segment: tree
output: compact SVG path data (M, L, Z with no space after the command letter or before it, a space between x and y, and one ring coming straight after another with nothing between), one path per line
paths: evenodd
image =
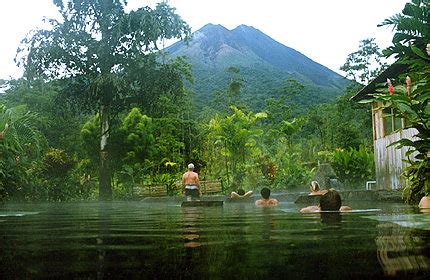
M374 175L375 166L374 165L373 153L368 151L364 146L361 146L357 149L350 147L345 149L339 148L333 151L330 158L330 163L340 181L346 186L362 186L366 181L371 179Z
M0 97L1 95L1 94L5 88L7 88L8 85L8 81L3 79L0 79Z
M430 4L428 0L412 0L411 3L406 3L402 13L399 13L385 20L377 26L392 26L395 33L392 40L393 45L384 50L383 53L386 57L392 56L407 64L412 64L418 58L413 48L424 50L430 39L430 31L429 27L430 23Z
M226 169L230 164L233 177L233 184L240 186L241 183L245 174L245 163L253 156L258 155L259 151L257 147L257 137L263 133L263 130L256 128L256 122L260 119L267 117L266 113L259 113L255 114L251 113L247 114L233 106L231 108L233 112L230 116L222 117L217 115L209 122L209 138L214 140L213 144L220 148L221 153L226 159ZM227 178L229 177L228 170L227 173Z
M4 145L11 149L17 153L24 153L28 152L35 153L39 153L45 145L44 137L36 127L37 115L28 111L24 105L11 108L8 108L0 103L0 135L1 145Z
M245 80L240 76L240 68L236 66L230 66L225 69L229 79L229 83L227 88L223 90L214 92L214 98L210 107L218 110L216 111L222 112L227 114L232 106L242 109L246 107L242 99L241 92L245 84Z
M61 83L55 81L47 83L40 80L29 83L29 82L23 79L9 81L9 89L3 97L5 103L7 107L12 107L25 105L27 109L37 115L38 122L35 124L40 131L44 135L49 146L65 150L68 154L73 155L81 153L79 142L81 125L89 116L84 113L75 113L65 104L58 101L58 92Z
M154 100L159 93L166 92L182 93L183 87L182 81L183 61L179 60L175 63L165 64L158 61L154 52L158 50L158 44L161 40L175 38L188 38L190 34L189 26L164 2L157 4L155 9L145 7L126 13L124 9L126 5L126 0L101 0L97 1L83 0L53 0L61 15L61 20L50 19L46 21L51 27L47 30L40 29L34 31L23 40L18 54L21 58L19 64L25 67L25 77L30 80L40 77L47 79L63 79L66 85L62 90L61 99L92 112L98 111L100 118L100 166L99 189L100 199L110 199L112 195L109 147L109 136L112 130L111 121L120 112L131 105L142 102L147 98Z
M268 98L266 101L266 105L265 110L268 115L266 122L275 129L279 129L279 125L284 121L291 118L292 115L297 115L298 111L294 108L298 107L294 100L298 98L301 93L303 93L305 86L298 81L290 78L290 79L285 80L283 86L279 91L280 95L273 98Z
M375 42L375 38L369 38L360 41L358 50L348 55L347 59L344 65L340 67L340 70L346 72L347 76L357 81L362 83L367 84L377 76L384 70L389 66L384 62L383 55Z
M125 161L129 164L133 164L138 163L142 164L146 161L152 159L151 155L154 143L153 128L152 119L147 116L142 114L138 108L133 108L126 116L123 121L120 129L124 135L125 139L124 143L126 146L126 150Z
M8 108L0 103L0 198L17 195L25 191L25 185L31 179L29 175L29 168L33 159L38 157L45 147L44 137L36 127L37 115L28 111L24 106L20 106Z

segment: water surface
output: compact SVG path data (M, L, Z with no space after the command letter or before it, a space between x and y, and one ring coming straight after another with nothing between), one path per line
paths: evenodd
M7 204L0 206L0 279L60 278L89 279L301 279L427 279L430 275L430 233L421 226L430 223L430 214L416 214L416 209L400 204L352 204L353 209L381 209L381 211L357 212L351 213L301 214L297 211L302 205L282 201L277 208L258 208L251 204L226 204L222 207L196 207L182 208L176 203L127 202L95 203L39 204Z

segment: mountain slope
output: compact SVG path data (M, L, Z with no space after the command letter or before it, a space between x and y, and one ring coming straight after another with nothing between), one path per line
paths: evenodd
M193 69L195 80L193 87L200 106L204 106L212 99L214 91L220 91L228 87L230 76L225 70L228 66L236 66L240 68L240 75L245 81L245 85L242 91L243 98L252 109L258 110L264 107L266 99L270 97L278 97L281 93L284 82L288 79L295 79L306 87L300 96L296 97L295 103L303 107L311 104L331 101L334 97L342 93L348 83L346 79L324 66L315 62L299 52L276 41L257 29L242 24L231 31L220 25L207 24L193 34L193 38L188 45L182 42L175 43L165 50L173 56L184 55L188 57Z

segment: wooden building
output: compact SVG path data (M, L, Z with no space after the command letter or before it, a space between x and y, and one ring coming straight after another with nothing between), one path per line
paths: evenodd
M379 189L397 189L404 186L404 181L400 176L407 164L407 160L406 153L409 149L405 147L399 149L388 145L403 138L412 139L417 132L415 129L404 129L406 124L404 119L395 118L392 114L392 109L383 109L380 103L372 102L372 120L374 147L374 156L376 171L376 187ZM398 64L393 64L371 82L359 92L350 99L354 101L358 101L370 98L370 94L376 93L376 89L382 84L386 84L387 78L392 79L407 71L407 66Z

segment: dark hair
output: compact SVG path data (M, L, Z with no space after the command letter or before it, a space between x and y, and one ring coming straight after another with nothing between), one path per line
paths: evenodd
M240 195L244 195L245 193L245 191L241 188L240 187L237 191L237 194Z
M325 194L320 197L320 207L322 211L337 211L340 209L341 205L341 198L339 194L336 190L332 189L328 190Z
M262 188L260 192L262 197L265 199L268 199L270 196L271 190L265 187L263 188Z

